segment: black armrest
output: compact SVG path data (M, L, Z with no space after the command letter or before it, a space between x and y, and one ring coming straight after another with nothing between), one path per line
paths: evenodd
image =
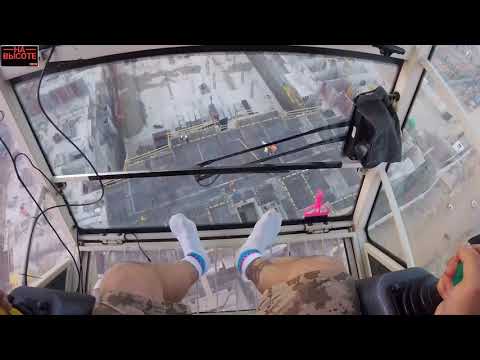
M12 305L26 315L88 315L92 314L96 299L92 296L75 293L68 293L58 290L42 288L20 287L15 289L9 294L8 299Z
M357 281L357 289L362 309L362 313L366 315L426 315L433 314L437 306L442 300L436 289L438 279L423 269L419 268L412 268L403 271L393 272L384 274L372 278Z

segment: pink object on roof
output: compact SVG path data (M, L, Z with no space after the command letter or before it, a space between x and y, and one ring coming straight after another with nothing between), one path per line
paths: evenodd
M304 212L304 218L311 217L327 216L330 214L330 210L323 202L324 198L324 194L322 191L318 191L315 197L315 201L314 204L306 208Z

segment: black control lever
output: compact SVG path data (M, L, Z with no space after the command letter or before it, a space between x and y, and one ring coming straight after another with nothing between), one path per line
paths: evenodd
M380 50L380 54L384 56L390 57L393 54L397 54L404 55L406 51L402 48L394 45L372 45L372 46L377 48Z

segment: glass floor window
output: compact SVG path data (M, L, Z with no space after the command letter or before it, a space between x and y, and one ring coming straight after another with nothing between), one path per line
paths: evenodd
M235 267L235 252L239 249L227 247L209 249L208 253L212 265L208 273L193 285L181 303L187 305L192 313L213 313L247 311L256 309L261 296L252 283L243 281ZM331 239L327 240L315 240L292 243L278 244L266 252L268 257L299 256L316 256L325 255L337 258L344 263L345 269L349 269L343 239ZM110 251L106 252L96 252L92 254L99 280L107 270L116 263L131 262L146 263L147 259L141 251ZM170 263L175 262L183 258L182 250L175 249L152 250L144 250L153 263Z

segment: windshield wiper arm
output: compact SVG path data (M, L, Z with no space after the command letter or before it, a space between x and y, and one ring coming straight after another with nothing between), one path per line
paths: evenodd
M325 162L315 162L284 164L248 164L236 166L200 167L185 169L179 169L155 171L149 171L145 170L141 171L115 172L92 174L70 175L61 175L53 177L54 183L66 183L74 181L115 180L125 179L152 178L193 175L200 175L207 174L212 175L235 174L262 173L286 173L295 170L320 169L341 168L345 165L340 161L327 161Z

